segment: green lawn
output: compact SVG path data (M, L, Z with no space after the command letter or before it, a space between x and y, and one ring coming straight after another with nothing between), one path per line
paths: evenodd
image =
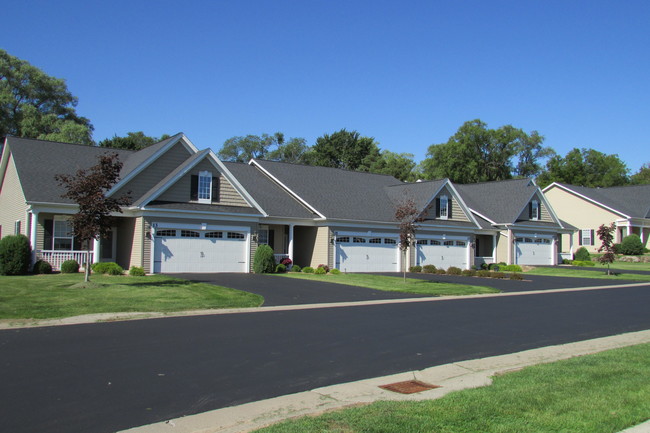
M650 419L650 344L645 344L547 364L529 367L519 371L496 377L491 386L452 393L440 399L418 402L379 402L366 406L327 413L316 417L305 417L257 430L261 433L372 433L413 433L434 432L457 433L477 432L486 433L537 433L560 432L583 433L614 433Z
M252 307L260 306L264 300L261 296L228 288L201 283L195 283L166 276L156 275L141 277L92 275L91 282L99 287L85 289L70 287L83 281L83 273L22 276L0 276L0 319L41 318L57 318L96 313L119 312L168 312L197 309Z
M342 273L338 275L330 274L321 275L289 272L284 274L277 274L292 278L297 278L363 287L385 291L400 292L433 296L446 296L480 294L493 293L500 293L500 290L489 287L438 282L409 278L407 278L405 283L403 277L394 277L366 274Z
M525 274L536 275L569 277L592 278L615 280L627 280L650 281L650 275L624 273L620 273L617 275L606 275L606 268L601 266L596 268L598 271L578 269L572 269L561 267L545 267L535 268L529 271L526 271ZM612 268L613 273L618 271ZM595 269L593 268L585 268L588 269Z

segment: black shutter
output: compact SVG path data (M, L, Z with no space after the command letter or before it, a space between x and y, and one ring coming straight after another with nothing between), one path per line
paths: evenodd
M529 219L533 220L533 205L531 201L529 204Z
M212 184L211 201L214 202L218 202L220 201L219 192L219 178L217 177L212 177Z
M190 200L197 201L198 199L198 175L191 175L191 187Z
M452 219L452 199L450 196L447 201L447 217L448 219Z
M436 217L440 217L440 197L436 198Z
M53 250L53 219L45 219L44 224L43 248L43 250Z
M269 230L268 233L268 244L273 250L274 248L274 235L275 231L273 230Z
M594 232L593 228L591 231L591 235L590 237L591 241L590 245L595 245Z
M579 242L579 246L582 246L582 230L578 230L579 240L578 238Z

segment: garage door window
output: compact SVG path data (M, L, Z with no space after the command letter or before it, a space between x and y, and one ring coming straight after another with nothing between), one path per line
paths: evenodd
M366 239L359 237L354 237L353 239L353 243L366 243Z
M156 233L157 236L166 237L172 237L176 236L176 230L164 229L166 230L157 230Z
M346 236L342 237L339 237L336 239L337 243L348 243L350 242L350 238Z
M181 230L181 237L197 238L200 237L200 233L195 231L187 230Z
M456 246L463 247L467 246L466 245L466 242L462 241L456 241Z
M380 238L371 238L370 240L369 238L369 243L374 244L380 244L382 243L382 239Z
M244 240L245 236L243 233L232 232L228 232L227 238L230 239Z
M431 245L441 245L440 241L436 240L431 240Z
M444 245L447 246L452 246L454 245L454 241L444 241Z
M204 236L206 238L223 238L223 232L217 231L213 232L206 232Z
M395 245L397 243L395 239L385 238L384 240L384 244Z
M417 245L428 245L429 243L429 241L425 239L422 239L417 241Z

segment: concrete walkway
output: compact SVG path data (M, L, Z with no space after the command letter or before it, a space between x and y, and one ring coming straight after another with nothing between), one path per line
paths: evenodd
M525 351L482 359L458 362L426 369L320 388L309 391L212 411L127 430L123 433L158 433L163 432L186 433L245 433L289 418L321 413L325 411L383 400L410 401L436 399L454 391L490 385L494 375L505 373L533 365L551 362L623 347L650 342L650 330ZM399 394L384 390L378 386L409 380L416 380L440 386L438 388L413 394ZM638 426L625 430L625 433L650 433L650 420Z

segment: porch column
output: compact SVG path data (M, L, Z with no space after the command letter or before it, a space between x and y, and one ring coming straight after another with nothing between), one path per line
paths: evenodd
M552 254L552 265L554 266L558 264L558 258L559 252L557 249L557 242L556 237L553 237L551 242ZM558 235L561 236L561 235L562 234Z
M95 263L99 262L100 250L100 240L96 239L93 239L93 263Z
M38 215L38 211L31 210L30 241L32 248L32 264L36 263L37 257L37 237Z
M493 239L493 244L492 259L493 263L496 263L497 261L496 257L497 251L497 241L499 234L494 234L492 235Z
M512 264L513 247L512 236L512 230L508 228L507 233L507 241L508 245L507 252L507 263L508 265Z
M293 263L294 257L293 259L294 253L294 224L290 224L289 227L289 234L288 253L289 257L292 261Z

